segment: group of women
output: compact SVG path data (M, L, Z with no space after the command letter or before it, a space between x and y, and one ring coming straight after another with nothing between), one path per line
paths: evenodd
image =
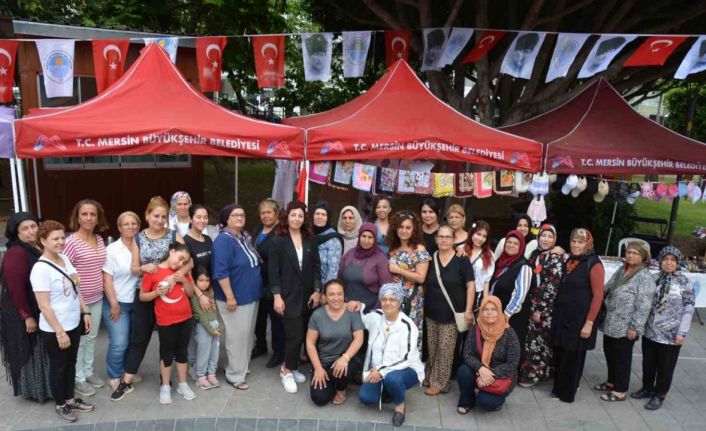
M534 238L529 218L521 215L493 252L490 245L491 226L483 220L474 221L467 232L464 208L454 203L442 214L437 200L426 199L417 211L394 211L390 198L380 196L374 201L371 221L365 223L355 206L343 207L336 221L328 203L320 201L309 210L296 200L283 209L269 198L259 204L259 223L252 236L245 230L246 214L242 205L226 205L218 216L220 231L212 240L205 206L192 203L188 193L176 192L169 204L158 196L151 199L144 212L145 230L137 213L125 212L116 219L120 238L106 247L100 234L108 227L101 204L88 199L78 202L69 218L70 235L59 222L48 220L40 225L30 213L14 213L7 225L8 250L2 263L1 341L3 358L15 395L40 401L54 398L58 417L70 423L77 420L75 412L92 411L94 406L73 395L90 396L106 383L94 373L95 341L102 322L109 338L106 366L113 402L126 397L140 380L138 372L156 324L160 335L161 402L170 404L169 368L175 361L180 379L177 392L189 401L197 396L185 382L186 365L199 363L198 386L204 390L218 386L211 341L222 339L226 354L225 380L237 390L249 390L247 379L250 358L267 353L266 328L270 320L272 353L266 367L278 367L285 392L294 393L308 380L299 365L311 361L310 396L316 405L345 403L351 382L361 383L358 398L363 404L394 403L393 424L402 425L405 417L405 391L420 383L429 397L447 392L454 372L460 391L458 414L466 414L477 405L489 411L499 410L517 384L526 387L553 379L552 397L573 403L588 351L595 347L598 328L602 330L608 373L606 381L595 387L607 402L624 400L628 391L633 344L643 335L643 387L630 396L648 399L646 408L658 409L669 390L674 369L694 311L694 290L679 269L681 252L669 246L659 254L660 272L654 276L648 271L649 250L641 241L628 244L624 266L604 284L605 270L594 252L592 234L582 227L571 232L569 252L557 246L557 231L552 224L543 224ZM196 315L214 316L209 349L199 348L204 336L191 337L191 311L178 301L186 294ZM212 291L202 283L203 276L210 276Z

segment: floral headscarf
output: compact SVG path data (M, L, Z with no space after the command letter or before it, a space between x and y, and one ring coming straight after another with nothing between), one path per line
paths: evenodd
M174 230L177 228L177 224L178 222L176 210L176 205L179 200L184 197L188 200L190 207L192 204L192 200L190 196L187 192L183 191L177 191L172 195L170 200L169 219L169 229Z

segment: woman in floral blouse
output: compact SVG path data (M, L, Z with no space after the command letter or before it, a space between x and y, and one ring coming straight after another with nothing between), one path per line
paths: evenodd
M405 296L402 302L402 311L413 320L420 332L423 333L423 308L424 288L423 284L428 270L431 257L423 244L423 240L419 217L411 211L401 211L396 213L392 219L387 240L390 247L389 256L389 268L394 280L403 284ZM421 352L422 337L418 337L418 347Z
M537 383L548 380L553 375L553 350L551 344L551 334L552 316L557 289L562 277L563 269L562 250L555 246L557 239L556 228L550 224L543 224L540 229L538 240L538 248L532 252L529 260L533 273L533 280L530 289L530 315L527 334L524 340L520 340L524 352L523 359L520 365L519 384L524 387L530 387Z

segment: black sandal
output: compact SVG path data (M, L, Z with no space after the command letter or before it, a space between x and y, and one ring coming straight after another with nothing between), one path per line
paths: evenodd
M457 413L463 415L465 415L469 413L471 409L470 407L458 406L457 409Z
M613 389L613 385L608 383L609 382L604 382L594 386L593 390L605 392L610 391Z
M617 396L613 391L607 393L600 396L600 399L607 402L614 402L625 401L627 398L627 394L626 394L621 397Z

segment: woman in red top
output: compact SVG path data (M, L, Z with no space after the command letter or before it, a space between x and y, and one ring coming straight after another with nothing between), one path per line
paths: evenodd
M170 382L171 364L175 360L179 383L176 391L187 400L195 400L195 394L186 382L188 362L187 352L192 326L192 315L189 297L193 295L194 287L193 279L190 274L182 275L176 272L189 262L191 257L187 246L174 241L169 247L169 253L166 259L157 266L156 272L143 274L140 296L140 300L144 302L155 301L154 309L160 342L161 375L160 404L172 404ZM172 275L173 283L167 280Z

